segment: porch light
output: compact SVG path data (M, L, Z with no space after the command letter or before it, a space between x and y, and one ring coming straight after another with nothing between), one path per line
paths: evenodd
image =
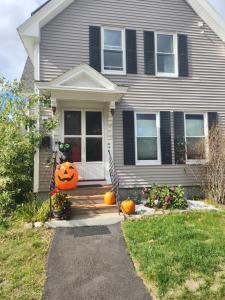
M56 114L57 108L57 104L56 99L52 98L51 99L51 106L53 114L54 116Z

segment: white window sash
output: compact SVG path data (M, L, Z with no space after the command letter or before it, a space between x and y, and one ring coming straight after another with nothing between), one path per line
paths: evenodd
M184 114L184 123L185 141L185 150L186 164L204 164L207 162L209 154L208 135L208 114L206 113L195 113L189 112ZM190 138L204 138L205 140L205 154L206 158L204 159L188 159L187 156L187 139ZM186 115L201 115L203 116L204 128L204 135L202 136L187 136L186 133Z
M135 161L137 166L149 165L161 165L161 151L160 132L160 116L159 112L135 112ZM156 160L138 160L138 154L137 139L142 137L149 138L157 138L157 155L158 159ZM137 131L137 115L139 115L140 114L144 114L155 115L156 117L156 125L157 135L155 136L138 136Z
M155 70L156 76L161 77L178 77L178 35L174 33L162 32L155 32ZM158 54L165 55L173 55L174 57L174 73L158 72ZM158 34L173 36L173 52L169 53L163 52L158 52L158 43L157 38Z
M112 27L101 27L101 70L102 74L121 75L126 75L126 44L125 33L125 29L118 28ZM104 61L104 52L105 50L116 51L114 52L120 51L122 52L123 62L123 70L105 70ZM114 47L106 46L106 48L105 49L104 40L104 30L111 30L120 31L121 33L122 41L121 48L117 48L115 49Z

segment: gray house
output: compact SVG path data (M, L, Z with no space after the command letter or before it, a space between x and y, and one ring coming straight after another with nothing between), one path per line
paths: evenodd
M37 112L42 120L49 117L55 110L60 120L58 128L51 134L52 149L45 148L38 150L35 156L34 192L45 192L49 190L50 168L45 164L57 141L70 142L73 146L73 157L79 170L80 184L110 184L109 167L109 151L111 152L119 178L121 188L128 188L148 186L155 182L161 184L191 186L195 184L194 179L185 172L185 164L203 163L207 156L207 138L209 130L216 121L225 123L225 22L206 0L51 0L38 9L18 30L29 57L23 77L28 89L34 78L34 88L41 94L50 95L53 109L45 110L39 108ZM197 143L205 142L205 153L200 155L197 150Z

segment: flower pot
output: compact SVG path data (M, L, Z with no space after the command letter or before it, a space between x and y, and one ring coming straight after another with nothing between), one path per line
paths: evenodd
M55 219L61 219L62 213L62 211L59 211L53 210L53 215Z

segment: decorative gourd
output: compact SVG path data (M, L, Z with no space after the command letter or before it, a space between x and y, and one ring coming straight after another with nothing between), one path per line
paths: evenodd
M78 172L75 164L74 163L66 162L65 163L58 165L55 172L55 181L56 187L60 190L71 190L76 188L77 187L78 179Z
M135 213L135 201L130 199L128 199L123 201L122 201L121 205L121 209L124 214L130 215Z
M107 205L114 205L116 203L116 199L115 194L114 192L107 192L104 196L104 203Z

